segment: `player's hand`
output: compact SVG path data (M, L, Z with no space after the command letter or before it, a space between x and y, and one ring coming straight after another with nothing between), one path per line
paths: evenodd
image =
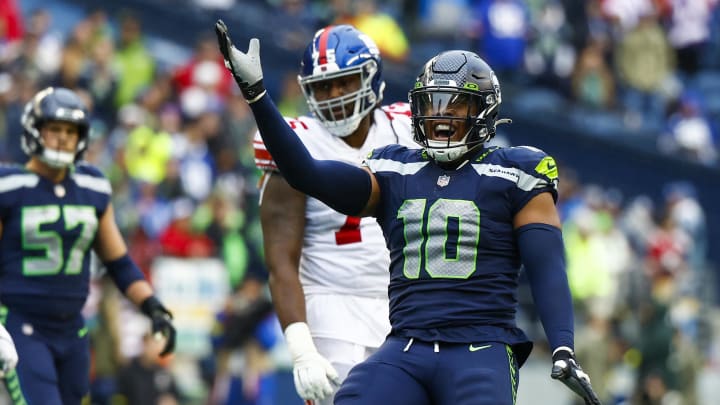
M152 326L153 337L157 339L166 338L165 346L159 356L163 357L174 351L176 340L176 331L172 323L172 315L160 302L156 297L152 296L143 301L141 305L141 309L144 314L150 318Z
M266 92L262 82L263 76L259 53L260 46L258 38L251 38L247 53L238 50L234 45L229 35L228 28L222 20L218 20L215 25L215 30L220 50L224 58L226 67L230 70L248 103L253 103L262 97Z
M574 354L570 348L561 347L555 350L552 357L553 364L551 373L551 377L560 381L577 394L584 399L586 405L602 405L591 386L589 377L582 369L575 358Z
M12 338L2 324L0 324L0 378L2 378L16 367L18 360L18 355Z
M299 396L306 400L321 400L331 395L340 382L338 374L328 360L318 353L312 340L308 326L303 322L297 322L288 326L285 330L285 336L293 361L293 367L294 385Z

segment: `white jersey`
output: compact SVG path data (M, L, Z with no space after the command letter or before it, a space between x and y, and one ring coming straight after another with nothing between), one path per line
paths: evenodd
M306 222L299 274L306 298L307 318L313 336L341 339L377 347L389 331L387 287L389 282L389 255L382 232L375 219L371 217L359 218L340 214L315 198L307 197L305 218ZM342 139L331 134L313 117L285 118L314 158L321 160L338 160L358 166L373 149L392 143L397 143L411 147L419 147L413 140L409 106L407 103L397 103L374 110L374 120L365 143L358 150L349 146ZM257 133L254 142L256 165L264 171L277 171L277 167L265 147L260 137ZM365 324L362 328L347 328L354 324Z

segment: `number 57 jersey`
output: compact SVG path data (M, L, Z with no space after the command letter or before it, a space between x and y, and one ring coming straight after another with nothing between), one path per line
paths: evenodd
M110 184L96 168L85 164L79 164L70 170L64 180L56 184L20 166L0 166L0 220L2 224L2 233L0 239L0 299L3 305L29 315L35 315L50 320L78 317L88 295L90 250L95 239L99 219L108 207L111 191Z
M543 152L532 147L488 148L478 151L472 159L455 170L445 170L430 159L423 151L409 150L396 146L388 146L373 152L364 163L375 175L382 191L377 216L390 250L391 257L390 304L390 319L394 334L428 341L461 342L497 341L515 345L528 341L525 335L516 327L515 319L520 261L513 225L513 218L534 196L548 191L556 198L557 170L554 160Z
M300 267L300 277L305 294L338 294L387 299L389 256L381 230L374 218L349 217L335 211L315 198L308 197L305 216L306 223ZM396 103L373 110L373 123L364 144L358 149L352 148L340 138L331 134L315 118L305 117L286 119L297 135L314 158L338 160L358 166L373 149L390 144L399 144L418 148L412 139L409 106L405 103ZM265 148L260 136L256 135L254 143L256 164L260 169L267 171L278 171L275 163Z

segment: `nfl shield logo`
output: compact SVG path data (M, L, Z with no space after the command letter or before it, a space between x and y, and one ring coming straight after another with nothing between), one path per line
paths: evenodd
M441 187L444 187L448 185L450 180L450 177L446 175L443 175L439 176L437 181L437 185Z

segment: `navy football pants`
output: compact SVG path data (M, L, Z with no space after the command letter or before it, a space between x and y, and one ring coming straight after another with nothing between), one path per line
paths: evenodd
M5 377L4 381L14 404L43 405L78 405L89 392L89 348L88 337L84 330L65 330L45 328L16 312L9 310L4 324L13 338L19 357L19 361L16 370Z
M335 397L334 405L369 405L374 404L413 405L514 405L519 375L517 363L510 347L504 343L488 342L461 344L422 342L415 340L410 344L407 338L388 337L376 353L353 368Z

